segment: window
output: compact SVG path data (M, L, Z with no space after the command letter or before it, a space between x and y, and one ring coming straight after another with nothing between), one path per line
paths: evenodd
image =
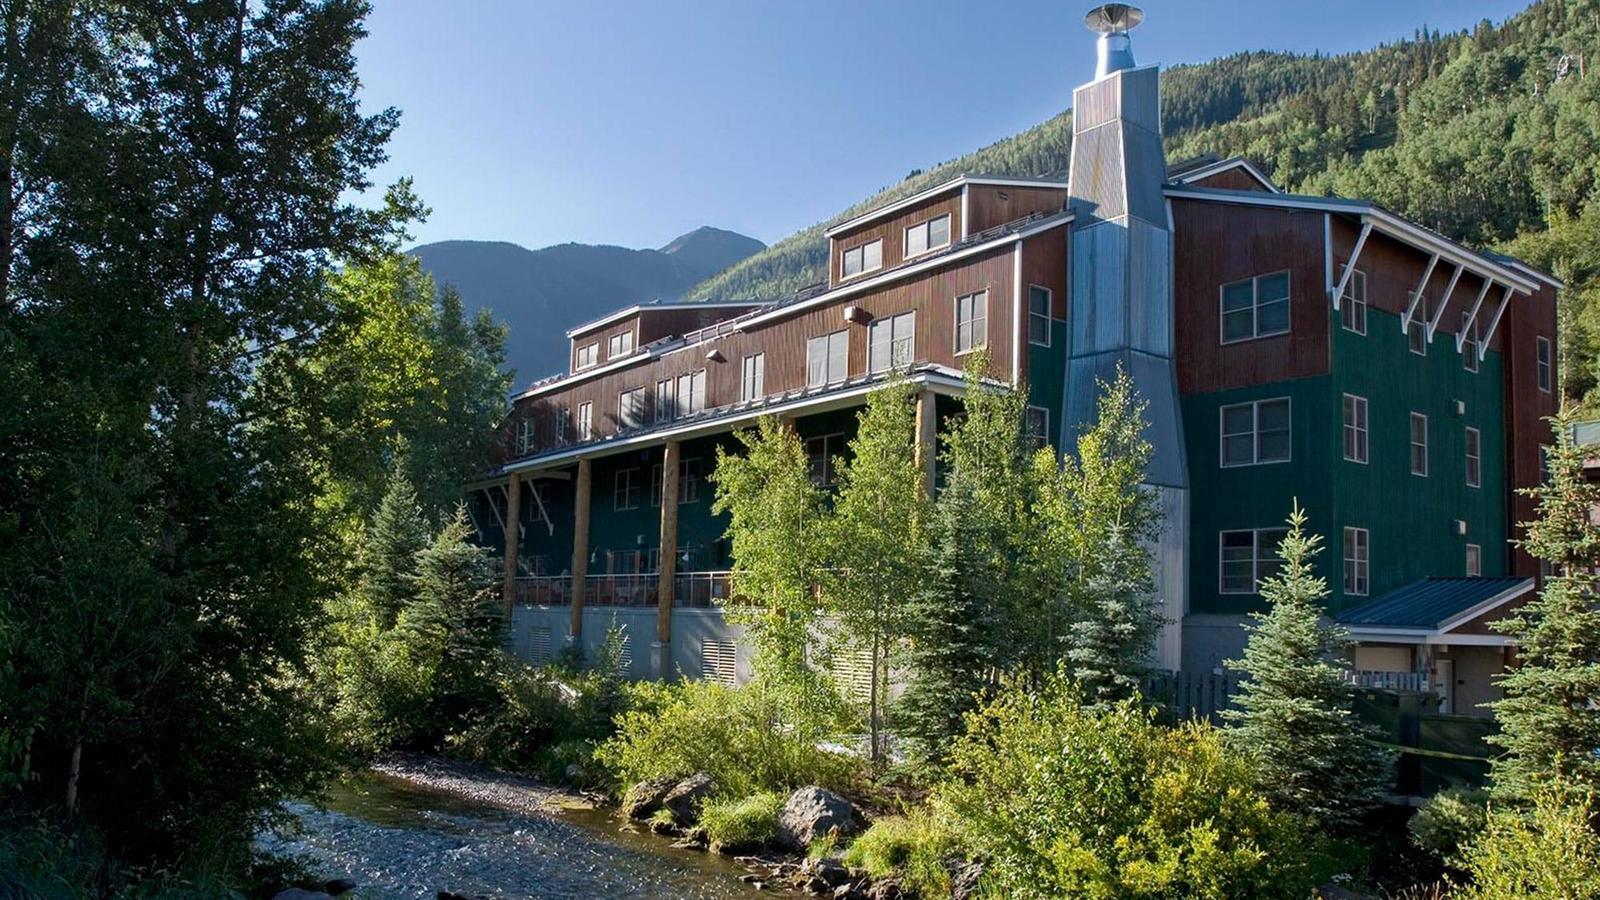
M630 331L624 333L613 335L609 338L608 347L608 359L618 358L632 352L634 348L634 333Z
M518 454L525 454L529 453L533 445L534 430L532 421L527 419L518 420L516 438L516 445Z
M835 461L845 446L845 436L841 434L832 434L807 439L806 448L809 463L811 481L819 487L832 487L835 482Z
M578 347L575 368L579 370L597 365L598 360L599 344L597 342Z
M655 421L659 423L669 421L675 417L676 413L675 390L674 391L675 379L668 378L657 382L656 386L655 407Z
M1470 311L1462 314L1462 330L1463 338L1462 347L1464 368L1468 371L1477 372L1479 368L1479 325L1477 319L1469 315Z
M1223 406L1220 411L1220 427L1221 463L1223 467L1240 466L1289 461L1290 457L1291 436L1290 403L1288 398L1274 399Z
M1426 477L1428 473L1428 420L1426 415L1414 412L1410 413L1410 474Z
M1029 405L1026 410L1025 427L1028 438L1035 447L1042 448L1049 442L1049 409L1042 407Z
M1467 427L1465 431L1465 465L1466 485L1476 488L1481 486L1481 437L1480 432L1477 428Z
M1037 285L1029 285L1029 305L1028 338L1030 343L1048 347L1051 343L1051 290Z
M1431 317L1431 300L1425 295L1417 305L1417 309L1407 328L1407 335L1410 352L1419 355L1426 355L1426 325ZM1408 295L1408 302L1417 295L1411 291Z
M567 440L570 415L570 409L563 405L557 408L554 423L554 435L556 443L563 443Z
M910 365L914 357L915 311L876 319L869 325L869 373L885 372L892 368L902 368Z
M1366 398L1344 393L1343 398L1343 456L1345 460L1367 464L1369 457L1368 402Z
M841 260L841 277L848 278L878 269L882 264L882 240L876 240L844 251Z
M807 387L816 387L843 382L847 378L848 336L847 331L842 330L810 339L807 344Z
M1341 298L1340 314L1342 327L1346 330L1365 335L1367 331L1367 299L1365 279L1365 273L1356 269L1351 274Z
M641 387L623 391L619 393L618 409L618 419L621 427L626 428L636 427L645 423L645 389Z
M1540 336L1536 338L1537 356L1537 382L1540 391L1549 393L1552 389L1552 345L1548 338Z
M764 353L758 353L744 357L741 385L741 401L750 401L759 399L765 396L764 385Z
M987 290L959 296L955 299L955 353L960 354L986 347L987 343Z
M679 460L678 504L697 503L700 483L699 462L697 458ZM650 500L652 507L660 507L662 500L662 466L658 463L652 467Z
M1481 547L1476 544L1467 544L1465 550L1465 574L1469 577L1480 577L1482 573Z
M1249 594L1258 592L1260 584L1278 573L1282 561L1277 557L1278 545L1287 533L1287 528L1224 531L1220 533L1219 575L1219 592L1226 594Z
M578 420L577 424L578 438L582 440L589 440L593 435L593 403L585 401L578 406Z
M947 246L950 242L950 215L946 214L909 227L905 231L905 254L907 258Z
M614 489L614 510L631 510L639 507L641 487L641 474L638 468L619 469L615 474Z
M674 404L674 416L687 416L703 411L705 407L705 387L706 371L702 370L678 376Z
M1349 595L1367 595L1369 588L1370 563L1369 558L1370 539L1368 529L1349 527L1343 529L1343 591Z
M1290 329L1289 288L1289 273L1285 271L1226 284L1221 287L1221 341L1225 343L1287 333Z

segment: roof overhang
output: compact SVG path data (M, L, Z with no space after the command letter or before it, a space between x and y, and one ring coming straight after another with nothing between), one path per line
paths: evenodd
M1187 184L1235 169L1242 169L1271 193L1276 194L1284 193L1269 178L1246 159L1236 156L1185 171L1172 179L1179 184Z
M531 474L543 469L570 464L581 458L599 458L670 440L684 440L727 432L767 416L820 413L859 405L869 393L883 386L885 377L878 375L855 379L839 386L780 396L767 402L755 402L727 413L621 436L505 464L500 470L504 474L519 473ZM908 374L906 381L945 396L962 396L966 389L965 373L945 366L934 366Z
M634 304L593 320L582 323L566 330L566 336L571 338L588 331L600 328L633 315L656 310L736 308L761 306L759 302L752 301L740 302L686 302Z
M1536 579L1529 577L1486 599L1443 620L1433 627L1372 624L1350 624L1345 626L1352 639L1361 643L1390 643L1424 645L1450 645L1499 647L1514 646L1515 642L1507 635L1458 633L1454 630L1504 607L1534 590L1536 586Z
M914 206L941 195L971 185L1009 187L1027 187L1068 189L1069 185L1065 182L1019 178L987 177L961 175L897 201L865 212L828 228L824 233L830 239L840 234Z

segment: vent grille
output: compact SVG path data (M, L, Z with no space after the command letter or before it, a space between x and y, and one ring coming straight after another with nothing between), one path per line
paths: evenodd
M701 655L701 677L706 680L731 687L736 685L737 667L736 644L732 641L703 638L700 645Z
M833 658L833 675L841 689L849 696L857 700L865 700L870 697L872 681L872 669L869 651L844 651Z
M553 658L551 650L551 629L547 626L535 626L530 629L526 656L530 663L537 665L551 662Z

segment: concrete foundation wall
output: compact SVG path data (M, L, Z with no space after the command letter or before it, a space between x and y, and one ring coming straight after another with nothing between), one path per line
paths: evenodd
M627 678L635 680L651 680L710 677L727 674L723 667L732 662L732 680L739 684L751 679L751 649L743 639L745 629L728 623L721 609L676 609L672 618L672 641L665 646L656 641L656 609L652 607L593 607L584 609L582 635L577 641L586 660L593 660L613 623L624 633ZM518 658L535 665L552 662L569 642L570 606L523 606L514 609L508 649Z

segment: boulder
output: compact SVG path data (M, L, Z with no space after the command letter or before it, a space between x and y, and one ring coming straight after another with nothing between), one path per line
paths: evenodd
M288 888L273 895L272 900L332 900L332 895L322 891L309 890L300 888Z
M690 776L678 782L662 799L661 806L669 811L678 825L686 827L695 823L698 819L702 802L715 792L716 786L714 779L708 774L701 772Z
M806 852L814 841L831 833L839 837L847 836L860 830L861 822L852 804L839 795L820 787L810 786L795 791L787 800L778 815L777 830L777 843L796 852Z
M329 880L324 887L325 892L336 897L354 890L358 885L354 880L343 878Z
M648 819L663 807L663 802L667 796L678 783L678 778L665 777L644 781L634 785L626 793L621 804L621 810L627 817L637 820Z
M952 900L969 900L977 895L979 881L983 871L982 863L975 861L958 859L947 862L947 867L951 873Z

